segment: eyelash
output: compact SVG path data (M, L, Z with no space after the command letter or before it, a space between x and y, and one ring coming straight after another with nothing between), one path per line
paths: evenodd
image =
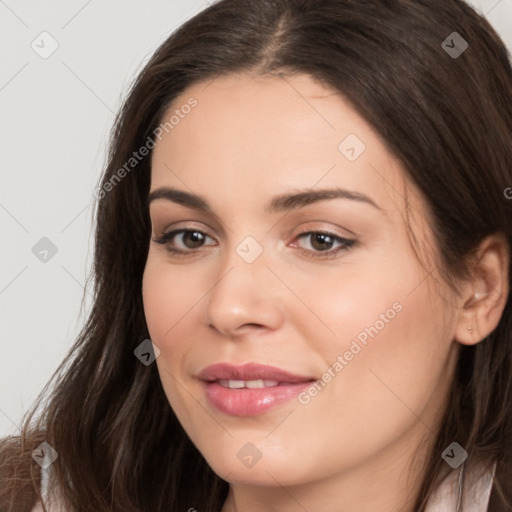
M318 259L331 259L336 257L339 253L351 250L356 244L356 240L348 239L340 237L332 233L324 231L305 231L297 235L297 238L305 237L311 235L322 235L327 236L333 239L333 242L338 242L342 244L340 247L326 251L314 251L298 247L301 254ZM162 234L159 238L153 239L154 242L166 246L166 250L168 251L177 257L186 257L194 252L194 250L185 251L177 249L171 247L169 242L178 234L191 233L199 233L204 236L211 238L205 233L197 229L181 229Z

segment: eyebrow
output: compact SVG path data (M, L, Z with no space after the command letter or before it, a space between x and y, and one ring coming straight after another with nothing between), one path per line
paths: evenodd
M361 193L340 188L330 188L332 189L309 190L300 192L280 194L272 198L265 209L265 213L272 214L302 208L317 202L325 200L340 199L346 199L370 205L382 212L384 210L376 204L371 198L366 195ZM164 199L211 215L216 216L212 209L204 198L198 195L170 187L160 187L149 193L147 200L148 205L153 201L160 199Z

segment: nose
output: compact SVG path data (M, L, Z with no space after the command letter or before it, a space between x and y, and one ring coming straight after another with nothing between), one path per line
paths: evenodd
M232 339L238 338L253 331L277 330L283 323L283 286L267 266L267 259L264 251L256 260L250 263L244 260L234 248L225 255L222 264L218 265L215 281L206 299L206 320L208 325L217 332Z

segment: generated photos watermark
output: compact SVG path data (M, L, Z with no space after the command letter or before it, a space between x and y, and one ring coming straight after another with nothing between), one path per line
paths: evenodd
M97 199L102 199L149 154L156 144L156 139L161 141L164 135L170 133L198 104L198 100L191 96L180 108L175 109L173 113L153 131L152 136L148 136L145 142L137 151L133 151L132 156L100 187L96 188L94 194Z
M323 374L321 378L313 383L304 391L299 394L297 398L300 404L305 405L309 404L313 398L319 394L353 359L355 355L359 354L367 345L368 337L373 338L389 324L403 308L402 304L397 301L385 312L379 315L379 319L374 322L370 327L365 327L362 331L357 334L356 339L353 339L349 348L342 355L338 355L336 359Z

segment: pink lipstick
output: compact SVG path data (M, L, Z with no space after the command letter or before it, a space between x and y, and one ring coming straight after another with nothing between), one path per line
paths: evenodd
M312 377L296 375L276 367L254 363L250 363L240 366L224 363L208 366L197 375L203 383L206 395L212 405L223 413L234 416L252 416L260 414L293 398L316 379Z

